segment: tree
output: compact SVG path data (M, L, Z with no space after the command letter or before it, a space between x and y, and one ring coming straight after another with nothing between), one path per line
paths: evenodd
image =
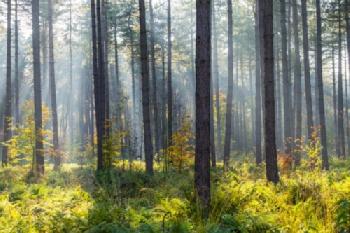
M170 0L168 0L168 20L167 18L168 24L168 78L167 82L168 94L168 144L171 145L172 132L173 118L173 96L172 77L172 40L171 35L172 37L171 17L171 4Z
M232 7L232 0L227 0L227 4L228 24L228 88L226 104L226 124L225 131L224 154L224 169L227 170L229 165L231 145L232 120L232 113L233 91L233 37L232 39L233 34L233 30Z
M309 49L308 24L307 1L308 0L301 0L301 6L302 24L303 46L304 69L305 93L305 99L307 114L307 131L308 139L311 139L312 135L313 127L313 122L312 101L311 89L310 74L310 70Z
M15 78L14 82L15 88L14 86L15 96L15 112L14 110L15 116L15 121L16 125L18 125L20 121L19 99L19 31L18 12L18 0L15 0L15 46L15 69L14 74Z
M149 90L149 77L148 56L147 33L146 28L145 9L145 5L144 0L139 0L140 22L140 38L141 60L141 64L142 86L142 99L143 115L144 137L144 146L146 165L146 173L153 175L153 150L151 133L150 116Z
M256 59L255 74L256 78L255 83L255 89L256 93L255 98L255 150L256 164L261 164L262 160L261 143L261 118L262 120L261 113L261 107L262 109L261 102L261 83L260 62L260 44L259 25L258 10L259 0L256 0L255 24L255 55Z
M10 141L11 137L11 130L12 112L11 108L12 104L12 87L11 82L12 84L11 76L12 78L11 71L12 73L11 54L12 56L11 50L12 46L11 45L11 9L12 3L11 5L11 0L8 0L7 3L7 52L6 73L6 100L5 107L4 128L4 142ZM7 146L3 146L2 157L2 165L6 167L9 161L8 154L8 150Z
M295 142L297 150L301 148L302 136L302 95L301 72L301 62L299 44L299 29L298 31L299 21L297 1L293 0L292 2L293 16L293 22L294 44L294 48L295 52L294 61L294 95L295 127ZM297 152L295 159L296 166L300 164L300 154Z
M344 122L344 106L343 85L342 64L342 37L341 26L342 28L341 21L341 7L340 0L338 0L338 78L337 82L338 84L338 88L337 115L338 131L337 129L338 135L338 142L339 148L338 153L338 157L343 158L345 157L345 143Z
M48 0L48 15L49 37L49 72L51 104L52 119L53 135L53 145L55 164L55 168L58 169L61 163L61 159L58 152L59 147L58 130L58 123L57 108L56 91L55 68L54 50L53 33L53 9L52 0Z
M282 48L282 64L283 86L283 91L284 99L283 97L284 104L283 102L284 114L284 140L286 145L285 150L286 154L291 152L291 147L292 129L291 120L292 122L291 115L291 82L288 69L287 43L286 12L285 0L280 0L281 23Z
M40 36L39 13L40 10L39 5L39 0L32 0L32 35L33 57L33 67L34 89L34 104L35 114L34 112L35 118L35 145L34 162L33 171L36 176L40 176L44 174L44 163L43 140L42 129L43 131L42 124L42 107L41 84L40 56Z
M259 1L258 8L259 19L260 19L259 23L261 42L260 46L261 58L261 70L263 85L264 97L263 105L265 110L264 119L265 152L266 156L266 174L267 180L276 183L279 181L277 162L277 154L275 132L275 119L274 74L273 27L273 2L268 0Z
M320 125L320 134L322 149L322 165L323 169L327 170L329 169L328 154L327 150L326 129L325 119L324 100L323 80L322 67L322 28L321 13L320 0L316 0L316 75L318 94L317 98L318 98Z
M197 10L196 15L197 34L196 39L196 144L195 167L195 184L198 201L202 210L203 217L208 217L210 205L210 117L211 111L210 107L211 95L210 91L211 79L211 9L210 0L196 0L196 7Z
M103 119L101 119L101 107L103 107L103 104L101 104L101 98L100 75L98 65L97 35L96 14L96 5L95 0L91 0L91 19L92 39L92 43L93 65L93 78L94 86L95 108L95 112L97 135L97 170L103 169Z
M153 104L154 123L155 141L155 152L159 152L160 148L160 131L161 127L159 123L159 113L158 108L157 87L157 76L156 69L155 48L155 40L154 23L155 25L154 19L154 15L153 11L152 0L149 0L150 22L150 32L151 62L152 84L153 92L152 96Z

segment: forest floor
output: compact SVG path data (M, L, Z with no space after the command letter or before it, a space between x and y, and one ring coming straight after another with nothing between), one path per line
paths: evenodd
M254 162L244 161L233 164L230 172L223 174L220 167L212 174L212 200L210 218L205 221L200 219L194 196L192 168L179 173L174 172L163 173L159 168L153 177L146 176L140 163L135 163L132 171L116 168L104 173L96 175L93 167L81 167L76 164L65 165L58 173L48 167L46 174L39 183L31 183L27 176L29 168L22 167L0 168L0 233L25 232L66 232L113 233L140 232L144 233L161 232L183 233L188 232L201 233L258 232L350 232L350 162L331 159L331 172L310 171L306 164L295 171L287 172L282 175L281 182L275 186L265 181L263 168L255 166Z

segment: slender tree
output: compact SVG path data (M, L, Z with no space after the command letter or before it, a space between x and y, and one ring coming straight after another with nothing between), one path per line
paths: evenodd
M147 34L146 28L145 9L145 5L144 0L139 0L140 22L140 40L141 62L142 84L142 98L143 116L144 138L144 148L146 163L146 172L149 174L153 174L153 150L151 133L150 116L149 90L149 76L148 57Z
M344 106L343 102L344 102L343 90L342 59L342 29L341 20L342 22L341 15L341 4L340 0L338 0L338 78L337 82L338 86L337 116L338 131L338 145L339 143L338 157L343 158L345 157L345 142L344 123Z
M283 97L284 119L284 140L286 145L285 150L286 153L291 153L291 147L292 129L291 120L292 122L291 115L291 83L288 68L287 40L286 15L286 9L285 0L280 1L281 22L281 26L282 48L282 65L283 87L283 93L284 99Z
M197 197L203 213L203 217L208 217L210 205L210 117L211 111L210 106L211 92L210 94L211 74L211 19L211 11L210 0L196 0L196 7L197 10L196 15L196 25L197 30L196 43L196 145L195 168L195 184Z
M292 0L293 18L293 23L294 45L294 55L295 53L294 60L294 97L295 125L295 143L297 150L301 148L302 136L302 94L301 71L301 60L299 42L299 19L297 2L296 0ZM295 160L295 164L298 165L300 164L300 153L296 152Z
M311 90L310 71L309 49L308 21L307 4L307 0L301 0L301 7L302 23L303 45L304 72L305 92L306 114L307 112L307 134L309 139L311 139L313 128L313 121L312 100Z
M227 0L228 27L228 88L226 104L226 124L225 131L224 154L224 166L225 170L227 170L229 165L231 146L232 121L232 113L233 91L233 37L232 39L233 33L233 29L232 6L232 0Z
M151 62L152 84L152 88L153 94L152 92L153 108L154 121L155 143L155 152L159 152L160 148L160 142L161 135L160 137L161 131L160 133L161 125L159 124L160 120L158 106L159 106L157 92L157 76L156 69L155 48L155 31L154 33L155 27L154 16L153 9L152 0L149 0L150 22L150 42Z
M7 51L6 74L6 100L5 105L4 130L4 141L6 142L10 140L11 138L11 130L12 112L11 107L12 109L12 84L11 86L12 80L11 81L12 74L11 76L12 70L12 61L11 54L12 56L11 33L11 6L12 8L11 0L8 0L7 3ZM8 164L9 160L8 150L7 146L3 146L2 157L2 165L5 166Z
M325 117L324 100L323 79L322 68L322 28L321 13L320 0L316 0L316 76L317 80L318 98L319 112L320 124L320 133L322 149L322 165L323 169L327 170L329 169L328 154L327 148L326 131Z
M52 0L48 0L48 16L49 38L49 72L51 104L52 121L53 133L53 148L54 152L55 168L58 169L60 165L61 161L61 159L58 152L59 147L58 130L58 123L57 108L56 91L55 68L54 50L53 33L53 5Z
M15 31L15 69L14 74L15 78L14 82L15 88L15 112L15 122L17 126L20 122L20 118L19 101L19 88L20 90L19 81L19 29L18 10L18 0L15 0L15 29L14 27Z
M172 34L171 13L171 2L172 1L168 0L168 20L167 18L168 24L168 75L167 80L168 100L168 145L172 145L172 137L173 131L172 133L173 121L173 97L172 76L172 37L171 39Z
M40 176L44 174L44 159L42 127L42 102L41 81L40 58L40 35L39 14L40 10L39 5L39 0L32 0L32 35L33 57L33 67L34 89L34 107L35 115L34 113L35 121L35 143L34 162L33 171L36 176Z
M261 91L261 87L260 58L260 44L259 23L259 18L258 14L259 0L256 0L255 25L255 55L256 59L255 74L256 78L255 83L255 93L256 91L255 100L255 149L256 163L259 164L262 162L262 156L261 147L262 149L261 140L261 136L262 132L261 131L262 127L261 122L262 117L261 113L262 113Z
M269 181L276 183L279 181L278 169L277 164L277 154L275 132L275 119L274 74L274 65L273 32L273 1L267 0L259 1L258 7L258 11L261 15L259 23L261 42L261 70L263 85L264 97L263 105L265 109L264 118L264 130L265 142L264 146L266 157L266 176Z

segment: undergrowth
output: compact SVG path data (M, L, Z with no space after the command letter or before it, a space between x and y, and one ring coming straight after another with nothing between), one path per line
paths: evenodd
M121 233L125 232L156 233L188 233L272 232L350 232L350 163L333 159L331 172L311 171L304 167L283 176L279 185L268 184L263 176L263 169L247 161L234 164L232 169L224 175L220 168L212 172L212 198L210 215L208 220L201 219L198 214L193 191L193 174L190 169L181 172L171 171L165 173L159 168L153 177L146 176L140 164L135 163L132 172L126 169L118 168L96 174L93 168L74 165L66 165L58 172L48 169L47 174L39 183L29 183L27 176L29 168L17 167L0 169L0 232L56 232Z

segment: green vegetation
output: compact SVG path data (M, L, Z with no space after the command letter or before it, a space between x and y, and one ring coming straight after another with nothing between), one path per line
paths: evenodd
M0 232L87 232L91 233L126 232L204 232L220 233L233 232L350 232L350 163L346 161L332 160L332 172L311 171L305 167L282 176L281 182L276 186L267 183L262 175L262 167L257 167L247 160L235 164L230 172L223 174L220 168L213 172L212 201L209 220L205 222L200 220L193 191L193 176L192 169L187 169L179 173L174 169L165 174L160 167L153 177L147 177L142 168L143 164L135 162L132 171L116 168L107 172L96 174L93 167L82 167L74 164L66 165L58 172L49 170L39 183L31 183L27 175L30 168L13 167L0 170Z

